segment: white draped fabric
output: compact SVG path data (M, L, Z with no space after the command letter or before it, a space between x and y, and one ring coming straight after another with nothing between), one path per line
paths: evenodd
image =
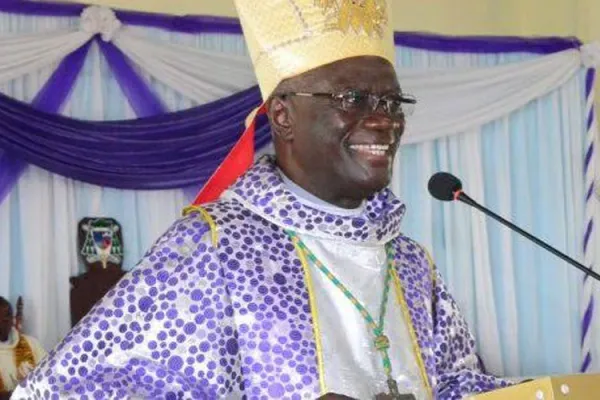
M199 102L204 102L206 98L217 99L231 94L256 84L256 79L249 59L244 56L231 55L205 51L187 46L158 44L145 38L130 34L125 29L116 39L114 43L143 70L153 77L189 98Z
M581 70L582 65L591 66L600 59L600 44L590 44L578 49L569 50L512 64L481 67L450 68L398 68L405 90L418 96L419 106L409 122L405 139L406 144L423 142L458 133L480 126L512 112L532 101L560 87ZM113 13L103 7L89 7L84 14L83 23L72 31L0 38L0 83L37 70L57 61L92 37L96 33L101 33L103 40L110 40L126 54L144 72L193 101L200 103L223 97L256 84L250 61L246 55L226 54L170 43L162 43L137 33L135 29L120 26ZM449 92L455 100L448 101Z
M505 64L488 67L440 68L399 68L403 86L408 92L418 94L419 106L409 122L405 144L427 141L466 131L478 127L512 112L560 87L574 77L581 69L583 60L588 60L591 52L598 52L596 45L588 45L578 49L569 50L516 63ZM447 98L452 94L452 102Z
M72 52L81 46L91 38L91 35L81 31L67 31L63 32L55 32L12 37L3 37L0 41L0 83L2 83L31 73L35 73L41 69L59 61Z
M596 45L545 56L494 57L440 54L398 48L398 69L404 89L419 98L418 108L408 126L409 131L394 173L393 188L409 206L405 231L423 242L432 252L478 338L484 361L493 372L510 375L574 371L579 363L579 275L476 214L460 205L442 205L431 200L424 189L429 175L441 169L462 175L472 196L545 237L576 258L581 258L583 199L583 91L581 81L582 64L589 65L599 59ZM175 219L186 200L181 190L154 192L121 191L80 183L31 167L0 207L0 277L0 294L14 299L22 293L26 302L26 328L50 349L69 328L68 277L80 271L75 244L77 220L85 216L104 215L116 218L124 226L126 267L130 269L155 238ZM175 35L152 29L121 27L104 9L86 13L83 25L72 19L0 16L0 90L16 98L30 101L60 59L97 32L120 48L138 67L171 111L219 98L256 84L241 38L227 35ZM115 119L135 117L94 45L64 114L85 119Z

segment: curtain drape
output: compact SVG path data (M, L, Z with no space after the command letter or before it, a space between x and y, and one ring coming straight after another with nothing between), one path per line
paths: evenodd
M427 179L438 170L449 171L462 179L465 191L473 198L579 260L583 260L582 249L584 195L583 162L585 129L584 112L584 71L579 70L560 87L491 122L448 137L401 147L393 188L407 204L407 214L404 223L405 231L429 248L477 338L482 359L490 371L508 376L524 376L571 373L578 370L580 337L579 307L581 274L553 256L462 203L441 203L427 193ZM460 68L493 65L513 65L536 58L523 54L501 55L446 55L401 49L397 58L400 65L426 68ZM449 101L462 101L454 96Z
M247 113L261 102L256 88L252 89L255 80L246 55L224 54L176 44L163 44L123 26L111 10L99 7L89 7L83 11L79 27L54 38L54 47L59 46L63 38L78 32L88 36L101 35L100 46L124 92L139 118L159 113L165 108L158 100L141 102L142 99L153 99L153 91L145 86L130 65L130 61L151 77L198 103L219 99L198 107L193 111L139 120L107 123L88 123L40 114L6 97L0 97L0 147L23 160L56 173L91 183L128 189L171 188L202 184L216 168L236 141ZM559 87L581 69L582 63L591 66L600 53L597 45L586 45L524 61L503 65L489 65L473 68L468 66L453 68L398 68L404 90L415 94L419 100L419 107L408 123L404 140L407 145L455 134L484 124L509 113ZM6 49L9 68L14 63L10 61L26 57L41 35L28 35L29 40L16 40L14 35L0 40L0 46ZM257 148L265 143L268 133L266 128L259 131ZM218 138L218 143L207 141L207 137Z

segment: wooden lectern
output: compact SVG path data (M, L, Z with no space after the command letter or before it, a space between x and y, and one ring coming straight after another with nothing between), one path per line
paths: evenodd
M519 384L495 391L468 397L471 400L560 400L596 400L600 399L600 374L581 374L577 375L550 376Z

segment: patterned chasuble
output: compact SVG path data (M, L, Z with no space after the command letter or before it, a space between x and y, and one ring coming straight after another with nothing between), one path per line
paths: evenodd
M399 226L405 207L386 189L369 199L361 215L354 216L333 215L303 205L285 187L271 158L267 157L257 162L220 200L193 211L175 223L152 247L133 271L127 274L60 343L19 388L13 398L125 399L129 398L170 399L315 399L321 394L322 364L317 327L313 323L309 289L301 261L285 229L304 234L350 242L392 243L396 253L397 276L401 285L422 370L435 399L459 399L468 394L487 391L510 383L480 373L474 348L474 341L455 304L423 249L416 243L400 234Z

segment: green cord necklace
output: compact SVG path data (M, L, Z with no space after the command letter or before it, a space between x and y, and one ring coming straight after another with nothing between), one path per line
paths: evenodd
M322 263L317 258L306 246L294 232L286 231L291 238L293 242L318 269L347 297L362 316L371 330L374 336L374 346L378 351L382 359L383 368L386 375L389 394L394 400L402 400L415 399L414 395L410 394L400 394L397 383L393 378L391 361L390 360L388 350L390 346L389 338L384 333L384 326L391 281L395 263L394 252L391 245L386 245L387 265L387 271L384 282L384 288L382 300L380 307L380 313L378 322L374 319L368 311L360 302L330 270Z

